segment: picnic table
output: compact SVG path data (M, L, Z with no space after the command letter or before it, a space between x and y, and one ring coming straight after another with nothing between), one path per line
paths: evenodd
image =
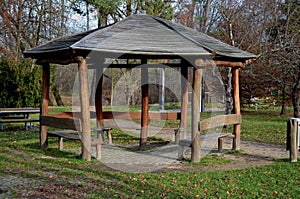
M32 122L39 122L39 118L37 119L33 119L28 116L31 114L35 114L40 113L40 109L38 108L0 108L0 130L4 130L4 123L24 123L25 125L25 129L28 130L28 128L32 128Z

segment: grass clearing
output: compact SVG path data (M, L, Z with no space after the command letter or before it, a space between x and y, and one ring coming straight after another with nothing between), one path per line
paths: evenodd
M286 141L286 125L288 118L292 116L290 115L279 116L279 112L275 112L274 110L261 110L257 111L246 111L242 112L243 118L241 133L241 139L244 140L254 141L261 142L276 144L285 145Z
M69 152L71 148L75 147L80 143L72 141L65 141L66 150L61 151L57 150L57 139L49 140L50 148L46 151L39 149L39 131L23 131L13 127L0 133L0 182L0 198L45 198L49 197L64 198L298 198L300 193L300 160L296 163L291 164L288 159L282 159L271 165L253 168L225 171L205 171L201 170L188 172L170 171L157 171L153 173L136 174L132 173L126 173L104 169L105 166L93 159L90 163L76 158L77 154ZM243 114L242 139L281 144L285 144L285 132L287 116L281 117L267 111L255 112L248 111ZM222 157L214 156L207 156L200 164L207 166L226 163ZM114 140L120 139L121 144L131 143L125 135L121 137L116 136ZM161 140L154 139L153 142L160 142ZM191 167L200 165L190 165Z

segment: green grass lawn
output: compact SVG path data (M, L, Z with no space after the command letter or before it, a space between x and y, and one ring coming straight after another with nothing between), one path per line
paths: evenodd
M291 112L286 115L281 116L279 115L280 111L279 108L275 110L261 110L255 111L253 110L243 111L242 114L243 119L241 133L241 140L245 140L270 143L275 144L285 145L286 141L286 130L287 122L288 118L292 116Z
M45 151L39 149L39 134L38 130L26 132L22 130L22 125L16 126L8 126L6 131L0 132L0 197L15 198L45 198L50 196L54 198L299 198L300 192L300 163L290 163L288 159L282 159L271 165L253 168L225 171L193 171L189 172L169 171L157 171L153 173L134 174L103 169L104 165L93 159L90 163L76 158L77 155L66 150L58 152L56 139L49 140L49 149ZM243 113L242 139L281 144L285 144L285 133L287 116L280 116L272 111L248 111ZM204 165L207 161L211 164L221 164L222 160L218 161L211 156L199 163ZM79 146L79 142L64 141L67 149L75 146ZM7 181L10 181L10 185L7 189Z

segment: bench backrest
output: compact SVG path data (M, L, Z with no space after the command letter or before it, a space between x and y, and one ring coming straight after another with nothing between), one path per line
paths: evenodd
M242 121L242 116L239 114L231 114L227 115L220 115L209 118L199 122L198 125L199 131L203 131L214 128L221 126L235 124L240 124Z
M65 118L50 116L42 116L41 114L40 119L40 124L43 125L55 128L64 129L68 129L76 131L82 132L82 128L80 119L78 118Z

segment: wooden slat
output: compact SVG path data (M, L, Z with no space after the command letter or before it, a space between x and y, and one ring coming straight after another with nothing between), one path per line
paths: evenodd
M79 112L58 112L60 113L49 114L49 116L59 117L64 118L72 118L77 116L78 118L79 116Z
M63 129L68 129L78 131L82 132L81 131L81 123L79 118L65 118L50 116L40 116L40 124L46 126Z
M104 112L103 113L103 118L106 119L141 119L141 112L116 112L106 111Z
M18 119L15 118L13 119L0 119L0 123L10 123L25 122L39 122L39 119L26 119L22 118L24 119L16 118Z
M10 114L10 115L17 114L29 114L40 113L40 109L36 108L0 108L0 111L1 115Z
M132 119L137 120L141 119L141 112L118 112L106 111L104 112L103 113L103 118L106 119ZM149 118L152 120L180 120L181 118L181 113L179 112L149 112ZM68 118L79 117L81 113L77 112L59 112L61 113L50 114L47 116L52 116L60 118ZM91 114L91 119L96 118L96 114L93 110L89 113Z
M71 140L81 140L81 136L78 135L80 134L73 133L76 131L71 132L67 131L57 131L53 132L48 132L48 137L52 137L65 138ZM101 140L100 139L95 137L91 137L91 145L96 145L101 144Z
M106 111L104 112L103 113L103 118L106 119L134 119L138 120L141 119L141 112L118 112ZM180 112L149 112L149 118L152 120L180 120L181 116L180 117ZM91 112L91 117L94 118L95 114L95 112Z
M212 134L201 135L200 137L200 141L203 141L207 139L216 139L228 137L232 138L234 135L230 133L210 133ZM192 140L188 139L183 139L179 141L179 146L190 147L192 147Z
M206 130L220 126L225 125L235 124L239 124L242 122L242 118L240 114L231 114L227 115L221 115L215 116L199 122L199 131L203 131Z
M48 136L53 137L61 137L66 138L72 140L79 140L81 139L79 135L74 133L66 132L59 131L57 132L48 132Z

